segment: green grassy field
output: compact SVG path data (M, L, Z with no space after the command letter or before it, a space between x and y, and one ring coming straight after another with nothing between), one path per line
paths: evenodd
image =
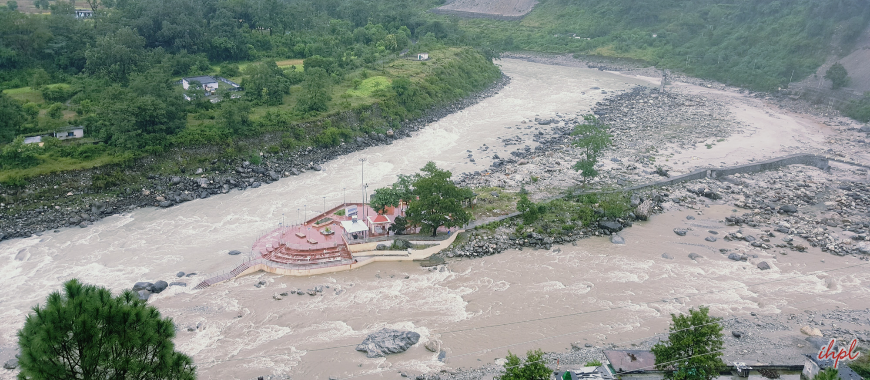
M82 160L64 157L50 157L46 155L38 155L41 161L40 165L24 169L13 169L0 171L0 182L5 182L10 178L29 178L42 175L64 171L88 169L101 166L122 162L123 158L108 153L102 155L91 159Z
M45 102L40 91L38 90L34 90L29 87L22 87L20 88L3 90L4 93L7 94L14 99L24 102L31 102L39 104Z
M434 68L456 59L462 48L446 48L430 51L430 61L419 61L400 58L384 65L381 70L376 71L361 69L348 73L344 81L333 86L332 91L332 99L328 104L330 114L339 113L355 107L373 104L379 100L375 95L375 90L387 82L400 77L407 77L412 80L421 81L433 73ZM251 117L260 117L269 112L285 112L293 110L302 91L302 87L298 85L291 87L290 94L284 96L283 104L276 106L265 106L257 107L252 110ZM354 79L369 83L355 88L353 84ZM301 118L295 121L306 121L322 117L316 116L308 118Z
M358 86L345 92L345 94L356 97L367 97L372 95L375 91L385 89L389 87L391 83L390 79L384 76L374 76L361 81Z

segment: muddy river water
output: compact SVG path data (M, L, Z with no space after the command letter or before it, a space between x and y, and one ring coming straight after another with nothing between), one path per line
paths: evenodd
M626 90L642 81L595 70L555 66L506 59L498 62L513 81L497 95L433 124L406 139L334 159L320 172L309 172L262 187L189 202L167 209L148 208L106 218L85 229L78 228L0 243L0 360L15 354L16 334L29 310L71 277L120 291L138 281L186 281L187 287L173 286L149 301L178 324L176 347L194 358L201 379L251 379L266 375L290 375L293 379L399 378L398 370L416 373L480 365L513 351L566 349L571 342L616 343L645 338L666 330L670 313L683 312L692 306L709 305L715 315L792 312L837 306L862 308L870 303L870 272L857 258L832 258L817 251L776 257L764 256L773 269L762 272L751 262L732 262L717 252L732 243L703 241L708 231L731 231L719 221L733 212L729 207L715 205L702 211L676 209L622 232L626 245L614 245L604 238L593 238L547 250L510 251L481 259L452 261L442 270L431 271L414 263L377 263L349 272L301 278L258 273L198 291L189 290L206 273L232 268L240 259L226 254L231 249L247 250L259 234L277 226L282 217L290 223L316 214L327 204L361 200L361 164L370 190L393 182L396 174L412 174L430 160L456 173L488 168L493 153L506 154L498 139L532 132L521 121L542 117L584 114L608 92ZM370 360L353 348L368 334L384 327L417 331L422 341L405 353ZM272 294L328 284L322 295L272 298ZM440 339L447 361L443 362L422 346L428 339ZM670 231L680 225L694 230L681 238ZM199 273L191 278L175 279L178 271ZM474 151L476 163L467 161L467 150ZM484 143L493 148L484 154L477 151ZM687 254L698 253L704 258L692 261ZM0 378L13 378L11 371L2 371ZM262 289L253 286L262 279L268 283Z

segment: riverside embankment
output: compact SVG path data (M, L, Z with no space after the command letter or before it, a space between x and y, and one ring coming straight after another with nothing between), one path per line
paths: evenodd
M236 190L254 188L309 171L319 171L324 163L336 157L375 146L389 144L398 139L409 137L414 132L451 114L458 112L495 94L511 80L503 76L485 89L455 102L428 110L422 117L402 123L400 129L359 137L335 147L313 147L270 153L260 148L260 162L253 164L247 158L216 159L196 167L181 168L182 172L174 175L153 174L155 158L142 158L129 167L108 166L85 170L63 172L32 178L24 188L0 187L6 203L0 206L3 217L0 221L0 241L64 227L76 227L85 228L104 217L144 207L167 207ZM201 147L165 153L166 157L182 157L219 155L223 147ZM271 141L280 141L282 133L259 136L252 144L267 145ZM337 123L344 119L356 119L355 115L339 115L329 121ZM110 186L97 187L93 184L102 178L113 181ZM370 112L378 112L376 105Z

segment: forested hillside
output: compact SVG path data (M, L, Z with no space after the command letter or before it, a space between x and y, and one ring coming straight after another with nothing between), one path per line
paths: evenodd
M846 52L870 21L870 2L863 0L547 0L541 0L532 12L521 21L469 20L460 23L464 33L498 50L522 50L553 53L574 53L635 59L664 68L671 68L696 76L760 90L771 91L812 74L825 60L828 55Z
M170 148L207 145L227 147L227 154L250 154L235 146L235 142L267 132L285 132L279 146L258 148L289 149L314 145L329 146L368 132L383 132L433 106L461 98L494 82L500 75L496 66L472 47L440 37L441 22L425 19L426 11L438 2L399 0L357 1L321 0L218 0L212 1L190 0L105 0L85 3L49 2L50 15L29 15L6 8L0 11L0 159L0 181L14 184L31 175L124 162L146 155L158 155ZM377 116L366 118L360 126L314 123L324 127L301 129L294 126L344 112L362 114L375 104L378 108ZM69 140L43 139L43 145L23 144L22 137L53 131L69 125L85 126L85 139ZM182 89L180 78L201 75L220 76L241 85L240 89L221 81L214 94ZM94 17L76 18L75 8L96 8ZM418 51L430 53L428 62L411 59Z
M858 0L542 0L526 18L516 21L468 19L432 14L429 10L444 3L440 0L96 0L81 2L38 0L21 7L30 10L37 5L49 14L24 14L13 1L0 10L0 158L0 182L19 183L21 178L50 172L126 162L145 155L159 155L170 149L205 145L227 147L228 156L250 154L236 142L266 133L284 132L280 146L257 149L291 149L308 146L336 144L362 134L384 131L428 108L460 98L497 80L499 70L489 61L500 52L518 50L625 58L757 90L772 91L812 74L829 55L844 53L870 22L870 1ZM377 104L377 117L355 126L314 123L324 127L300 129L293 126L345 112L361 115ZM41 146L23 144L23 137L57 130L70 125L85 126L85 138L62 142L48 137ZM182 90L180 78L201 75L224 76L214 94ZM81 8L95 10L94 17L77 18L74 11ZM430 53L430 61L410 60L417 53Z

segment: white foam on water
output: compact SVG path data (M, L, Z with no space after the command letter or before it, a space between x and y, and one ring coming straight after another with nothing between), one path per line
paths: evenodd
M507 291L510 287L510 282L503 280L498 280L500 281L495 281L490 284L490 288L492 291L501 292Z

